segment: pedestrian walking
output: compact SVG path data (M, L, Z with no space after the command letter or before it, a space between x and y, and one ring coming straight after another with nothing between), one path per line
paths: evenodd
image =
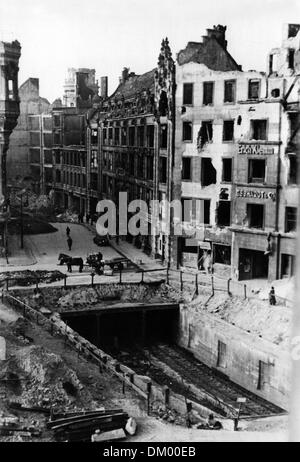
M71 231L69 227L70 226L67 226L66 230L66 234L69 238L70 234L70 230Z
M71 236L69 236L67 240L68 248L70 252L72 248L72 244L73 242Z
M276 305L276 303L275 290L273 286L272 286L270 291L269 294L269 301L270 305Z

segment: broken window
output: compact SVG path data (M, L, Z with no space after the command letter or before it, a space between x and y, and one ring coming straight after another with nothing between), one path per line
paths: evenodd
M295 50L294 49L290 49L288 53L288 65L289 69L294 69Z
M60 116L58 115L54 115L53 120L54 127L60 127Z
M168 144L168 128L166 124L162 124L160 127L160 146L162 149L166 149Z
M154 147L154 125L148 125L147 128L146 136L147 138L147 146L150 147Z
M146 173L147 179L152 180L153 178L153 157L151 156L147 156L146 161L147 175Z
M144 126L142 125L143 126L139 126L138 125L137 130L138 146L143 147L144 145Z
M98 130L96 129L92 129L91 132L91 144L95 144L94 145L98 143Z
M161 157L159 158L160 168L160 182L162 183L166 183L167 181L167 158L165 157Z
M126 127L122 127L121 130L121 145L123 146L127 144L127 129Z
M212 163L212 159L210 158L202 158L201 161L201 181L202 187L217 183L216 182L216 171Z
M203 82L203 105L212 105L213 103L213 102L214 82Z
M183 86L183 105L192 105L193 103L193 83L184 83Z
M236 83L236 81L234 80L228 80L224 82L224 102L227 103L234 103L235 101Z
M285 222L285 232L289 232L296 231L297 225L297 208L295 207L286 207Z
M267 140L267 120L263 119L262 120L256 119L258 120L251 120L251 139L258 140Z
M250 100L254 100L259 99L260 93L260 79L251 79L249 80L248 95L248 99Z
M120 143L120 131L119 127L116 127L114 130L114 143L115 145L119 145Z
M144 173L143 169L144 165L143 158L141 155L138 155L137 158L137 174L139 178L144 178Z
M182 221L187 222L196 221L197 224L210 224L210 200L206 199L185 198L181 200L182 208Z
M231 265L231 246L228 245L214 244L214 262L226 265Z
M223 158L222 161L223 166L222 171L222 181L225 182L231 182L232 180L232 158Z
M295 255L283 254L281 256L281 278L291 277L294 276L295 272Z
M231 202L229 201L224 201L220 200L219 203L217 211L217 224L220 226L229 226L231 223Z
M110 127L108 129L108 139L111 140L113 139L113 129L114 128Z
M234 121L232 120L225 120L223 123L223 141L233 141L234 135Z
M130 153L129 156L129 174L132 176L134 176L135 172L135 157L133 153Z
M188 122L187 121L183 122L183 141L192 141L192 122Z
M247 204L247 214L248 226L252 228L256 228L261 229L264 227L264 205L262 204Z
M202 149L206 143L211 142L212 142L213 134L213 126L212 121L203 121L201 125L201 127L199 131L198 136L197 144L198 148Z
M249 161L248 176L248 182L251 183L264 183L265 181L266 167L266 161L263 159L250 159Z
M273 90L272 88L271 95L273 98L277 98L280 97L280 89L276 88L274 88Z
M182 180L191 180L191 158L189 157L183 157L182 160Z
M227 350L226 344L219 340L218 343L218 351L217 366L219 367L226 368L226 348Z
M8 80L8 99L12 100L14 99L13 86L13 82L12 80Z
M134 146L135 144L135 128L136 127L132 126L130 127L129 128L129 146Z
M300 29L300 25L298 24L289 24L288 27L288 38L292 37L296 37L296 36Z
M296 184L299 182L297 181L298 175L298 170L297 159L296 155L292 154L290 155L289 156L289 164L288 183L291 184Z

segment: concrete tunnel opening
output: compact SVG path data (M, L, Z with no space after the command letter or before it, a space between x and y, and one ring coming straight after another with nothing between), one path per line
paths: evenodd
M80 313L69 312L61 314L62 320L67 323L70 327L92 343L107 352L119 351L123 348L130 348L136 345L141 346L148 346L159 343L176 344L179 332L179 306L175 304L165 307L152 305L123 308L116 308L104 309Z

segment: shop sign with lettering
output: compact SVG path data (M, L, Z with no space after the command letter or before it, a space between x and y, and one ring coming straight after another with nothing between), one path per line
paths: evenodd
M255 144L239 144L239 154L258 155L273 155L275 152L275 148L267 145Z
M236 197L246 198L263 199L270 199L273 201L277 200L276 199L276 193L274 192L269 192L258 190L250 190L238 189L236 193Z

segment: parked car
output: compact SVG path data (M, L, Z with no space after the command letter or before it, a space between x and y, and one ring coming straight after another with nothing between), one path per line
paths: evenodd
M99 246L108 246L109 244L109 240L107 236L96 235L93 240L94 243Z

